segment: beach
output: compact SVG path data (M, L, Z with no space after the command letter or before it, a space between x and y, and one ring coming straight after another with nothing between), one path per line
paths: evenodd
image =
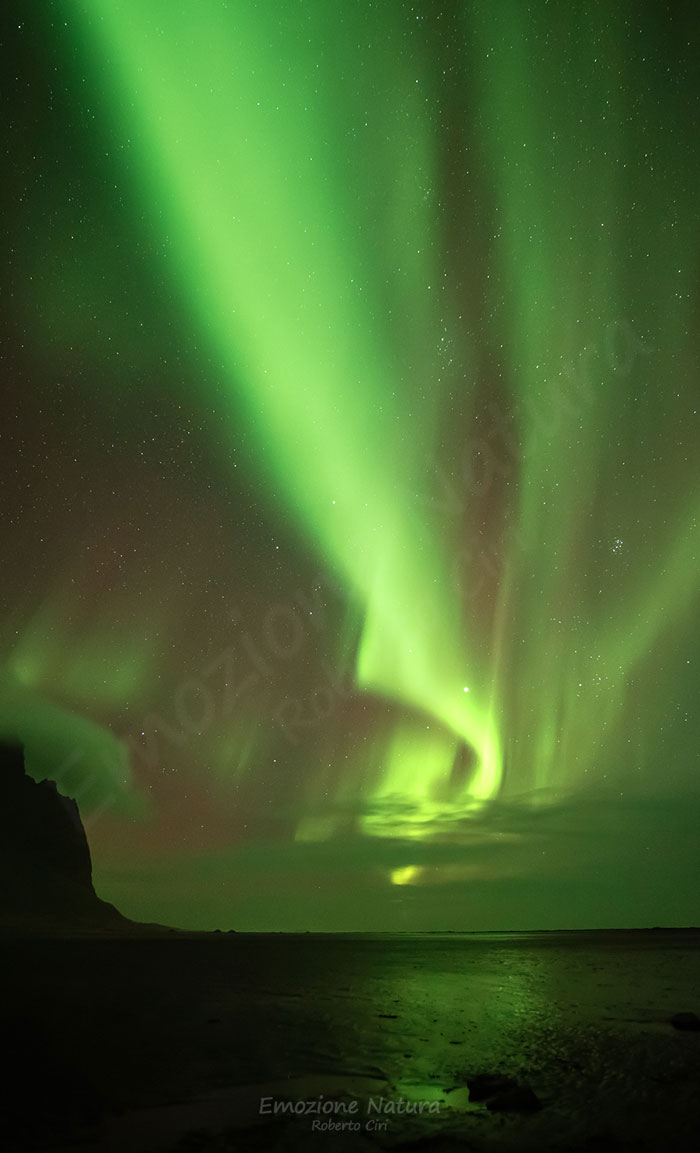
M133 932L6 936L3 941L2 1020L12 1063L6 1117L9 1148L101 1151L363 1149L690 1149L698 1129L700 1033L671 1024L674 1014L700 1009L700 932L678 930L512 934L342 935L191 934L155 929ZM495 1078L491 1101L473 1088L485 1077Z

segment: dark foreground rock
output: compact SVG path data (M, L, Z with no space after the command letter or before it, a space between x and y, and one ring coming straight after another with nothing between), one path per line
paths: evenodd
M483 1073L467 1078L470 1101L485 1104L488 1109L495 1112L534 1112L542 1109L542 1104L529 1086L519 1084L514 1078L498 1073Z
M497 1094L517 1088L517 1082L512 1078L502 1074L483 1073L467 1078L470 1101L477 1102L484 1102L492 1098Z
M499 1093L487 1100L486 1104L488 1109L495 1112L534 1112L541 1109L542 1105L533 1090L527 1086L517 1085Z
M670 1020L670 1024L677 1029L687 1031L700 1031L700 1018L693 1012L687 1011L683 1011L675 1014Z

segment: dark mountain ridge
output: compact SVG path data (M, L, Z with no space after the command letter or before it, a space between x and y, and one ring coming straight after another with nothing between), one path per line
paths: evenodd
M25 773L23 749L18 745L0 743L0 789L3 829L0 841L0 876L2 880L2 894L0 898L0 916L5 926L48 928L75 927L116 928L130 924L114 907L98 897L93 888L90 849L76 802L60 794L55 783L48 780L37 782Z

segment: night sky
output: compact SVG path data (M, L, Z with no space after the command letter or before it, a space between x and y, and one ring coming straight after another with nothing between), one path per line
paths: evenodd
M11 4L1 17L4 80L2 222L7 277L2 314L0 735L24 741L29 771L77 797L89 836L97 891L129 916L189 928L263 930L463 930L699 924L700 691L699 21L695 4L496 0L492 3L294 0L49 0Z

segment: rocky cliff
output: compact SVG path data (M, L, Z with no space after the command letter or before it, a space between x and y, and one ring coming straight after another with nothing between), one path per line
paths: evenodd
M17 746L0 743L0 820L2 827L0 838L0 921L6 925L103 927L126 923L116 909L98 898L92 885L92 867L88 843L76 802L61 795L53 782L47 780L38 783L25 774L23 750Z

